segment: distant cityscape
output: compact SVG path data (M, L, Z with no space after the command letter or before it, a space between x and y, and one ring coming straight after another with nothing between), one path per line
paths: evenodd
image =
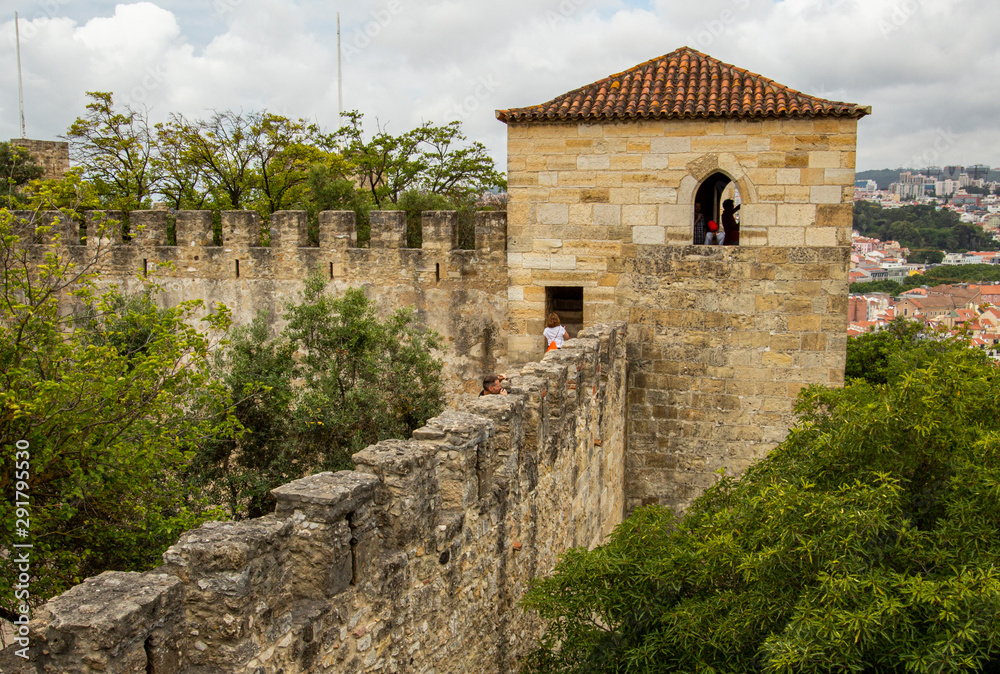
M991 168L986 165L978 164L969 167L959 166L931 167L919 170L913 169L899 172L897 180L889 184L886 189L880 189L877 181L862 177L866 172L861 172L855 183L854 202L863 201L878 203L884 208L896 208L907 205L935 205L957 212L962 221L982 226L994 235L1000 223L1000 181L990 181Z
M1000 285L959 283L912 287L894 296L884 292L852 293L849 298L848 335L854 336L882 329L897 317L903 317L953 332L965 331L973 344L1000 360ZM931 205L956 212L961 221L981 227L993 240L1000 241L1000 181L989 181L990 167L982 164L968 167L951 166L901 171L897 179L882 190L874 179L862 178L855 182L855 202L873 202L890 209L911 205ZM931 265L908 263L907 258L910 251L895 241L885 241L860 235L856 230L852 235L850 283L888 280L902 283L908 277L922 273ZM970 251L966 252L944 252L941 265L1000 264L1000 251Z

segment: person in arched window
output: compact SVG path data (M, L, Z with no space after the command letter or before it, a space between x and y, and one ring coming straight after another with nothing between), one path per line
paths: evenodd
M724 236L723 245L739 245L739 222L735 219L735 214L740 208L740 206L734 206L734 201L731 199L726 199L723 203L723 211L721 215L721 223L724 230Z
M694 205L695 218L694 216L694 234L693 241L695 245L707 244L708 242L706 238L707 228L705 215L701 211L701 204L696 202Z

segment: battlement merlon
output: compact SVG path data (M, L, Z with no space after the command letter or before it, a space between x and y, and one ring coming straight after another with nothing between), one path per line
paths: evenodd
M81 220L73 220L57 212L14 211L16 218L28 225L59 223L52 231L58 231L64 246L105 245L141 248L169 247L168 232L172 224L175 230L175 247L216 247L211 211L167 211L163 210L131 211L127 217L130 236L126 239L122 234L124 218L121 211L84 211ZM269 225L270 246L262 246L260 215L253 211L238 210L220 212L222 242L221 249L236 250L260 247L279 249L316 248L328 250L358 247L356 215L353 211L324 211L318 214L318 246L309 242L308 221L306 211L279 211L272 214ZM445 252L458 250L458 213L453 211L429 211L422 214L422 249ZM370 248L406 248L406 217L404 211L371 211L370 216ZM506 239L506 212L483 211L475 213L476 250L503 250ZM46 236L35 236L29 227L22 227L30 236L29 243L44 243L51 240L51 232Z

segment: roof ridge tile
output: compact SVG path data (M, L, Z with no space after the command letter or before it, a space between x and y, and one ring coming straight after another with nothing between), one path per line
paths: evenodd
M686 46L588 85L580 87L539 105L497 111L497 118L503 121L529 122L556 119L579 121L594 121L614 119L715 117L720 118L767 118L828 116L858 118L871 113L871 108L851 103L832 101L804 94L753 72L726 63Z

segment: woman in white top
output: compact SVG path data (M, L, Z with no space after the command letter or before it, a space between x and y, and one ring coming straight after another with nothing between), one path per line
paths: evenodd
M556 313L552 311L549 315L546 322L546 327L543 332L547 342L547 351L556 348L561 348L567 335L565 328L561 325L561 321Z

